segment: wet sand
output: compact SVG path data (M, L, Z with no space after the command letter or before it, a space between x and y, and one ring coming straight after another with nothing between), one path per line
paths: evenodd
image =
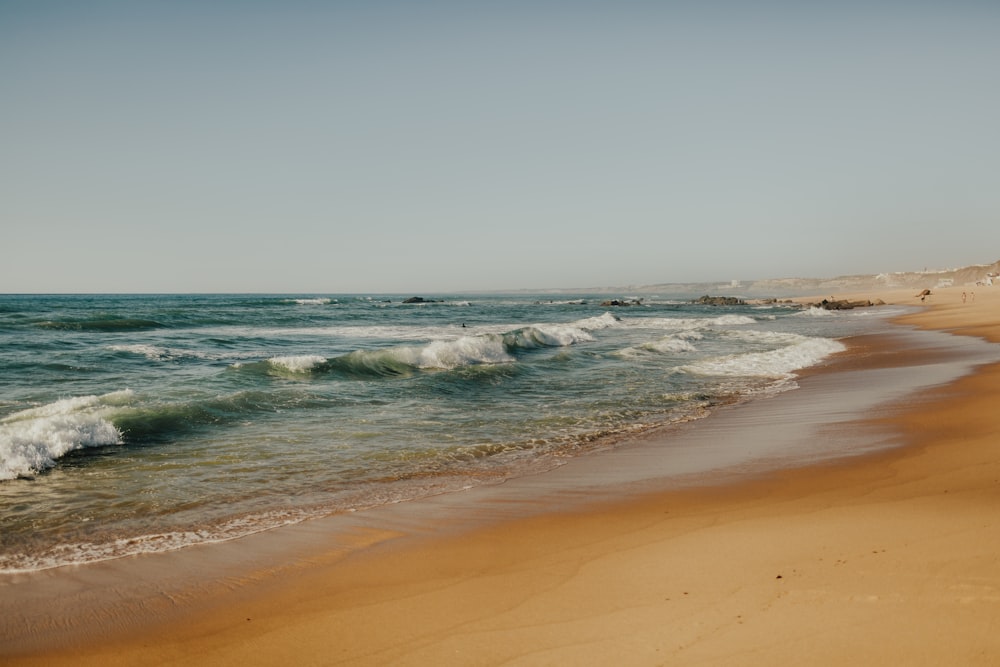
M1000 658L1000 493L1000 363L989 363L955 381L946 379L958 354L902 331L853 340L850 351L802 377L800 390L729 409L670 433L669 463L654 438L530 479L300 526L247 540L28 576L1 585L0 595L17 594L26 606L57 605L50 617L7 621L6 633L19 637L0 649L4 664L46 665L169 664L515 664L877 664L995 664ZM983 288L963 304L960 287L935 292L920 312L900 318L908 325L1000 341L1000 289ZM735 444L747 449L745 460L721 474L675 475L665 484L660 466L683 470L684 457ZM882 382L898 384L901 377L924 388L868 408L868 393ZM860 296L913 306L921 303L908 291ZM811 462L802 449L825 450L843 446L844 458ZM70 617L93 616L66 627ZM774 465L787 457L795 467Z

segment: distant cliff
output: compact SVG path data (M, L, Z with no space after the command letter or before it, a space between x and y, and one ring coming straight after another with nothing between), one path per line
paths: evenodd
M932 289L950 285L959 286L974 285L978 282L986 282L990 274L1000 274L1000 260L990 264L976 265L954 269L838 276L833 278L777 278L758 280L733 281L725 284L719 282L679 283L663 283L654 285L520 290L533 293L572 294L627 294L631 295L650 294L695 297L706 294L719 294L736 297L755 298L802 296L814 295L828 297L835 293L862 292L881 289Z
M957 286L970 285L987 281L988 275L1000 273L1000 261L985 265L977 265L955 269L913 272L886 273L875 275L851 275L825 279L811 278L772 279L755 281L746 285L752 293L771 293L780 294L793 293L801 295L816 294L824 294L828 292L853 292L877 289L914 288L924 289L953 285Z

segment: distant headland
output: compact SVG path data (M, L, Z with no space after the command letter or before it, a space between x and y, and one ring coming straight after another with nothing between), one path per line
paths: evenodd
M951 269L836 276L832 278L773 278L757 280L733 280L729 282L668 283L641 285L554 289L516 290L520 292L547 293L627 294L631 295L648 294L662 294L699 296L705 294L721 294L751 298L823 295L848 292L852 293L876 290L907 289L930 289L954 286L990 285L1000 281L1000 260L991 264L975 265Z

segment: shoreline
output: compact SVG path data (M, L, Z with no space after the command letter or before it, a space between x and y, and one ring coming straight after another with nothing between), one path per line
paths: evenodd
M890 436L904 439L906 446L825 462L746 475L740 480L656 490L656 476L627 490L624 502L587 488L553 494L551 473L524 479L523 485L549 488L544 508L521 495L495 502L496 521L459 523L439 498L429 521L418 503L390 508L396 518L379 526L364 512L348 519L337 539L320 537L321 523L282 533L293 545L258 539L255 553L235 559L242 545L209 545L200 549L215 589L194 589L194 599L160 600L166 609L163 623L130 635L131 626L116 626L121 636L83 642L52 652L4 656L14 664L79 664L156 662L358 664L462 662L539 664L552 662L654 664L661 662L735 664L789 660L822 645L830 662L909 656L925 661L973 664L1000 655L989 608L1000 603L997 526L988 511L1000 488L988 447L1000 368L995 362L951 383L925 388L917 412L899 404L862 424L856 406L838 424L847 439ZM907 325L993 338L1000 297L985 289L978 304L944 303L898 319ZM872 341L868 352L855 348L839 371L821 368L804 373L801 383L820 383L864 365L865 354L882 354L888 368L913 369L915 358L883 351ZM80 593L103 580L110 585L121 562L29 580L78 579ZM294 534L302 535L298 561L262 571L268 544L280 554L296 549ZM186 550L171 557L144 560L154 581L156 567L190 567L196 552ZM946 625L954 638L936 647L951 653L928 652ZM898 633L911 644L898 645L875 632L878 627ZM483 492L464 495L451 505L467 508ZM762 411L755 401L721 416ZM708 429L702 419L686 431L712 433L720 418ZM801 389L766 401L788 403ZM650 461L638 455L633 464L643 468ZM969 319L973 307L990 313ZM224 602L203 603L217 593Z

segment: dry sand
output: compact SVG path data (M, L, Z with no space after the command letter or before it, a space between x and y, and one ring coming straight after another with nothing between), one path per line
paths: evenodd
M990 365L954 383L928 391L917 406L872 416L905 436L906 447L811 468L781 471L731 486L675 490L573 512L553 512L429 538L384 543L346 558L316 558L308 567L226 594L217 606L123 638L106 638L56 653L5 658L10 664L83 665L182 664L241 665L275 664L428 665L727 665L822 664L1000 665L1000 415L1000 365ZM933 293L923 311L904 318L909 324L1000 340L1000 288L980 288L963 304L959 287ZM913 290L891 294L839 295L918 305Z

